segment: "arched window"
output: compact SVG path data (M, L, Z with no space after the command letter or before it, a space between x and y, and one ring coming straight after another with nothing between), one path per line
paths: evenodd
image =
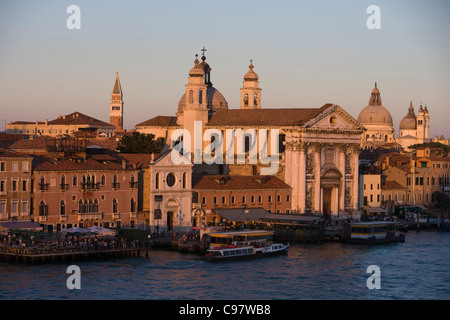
M101 183L103 186L106 185L106 178L104 174L102 174L101 181Z
M65 175L63 174L60 179L61 186L62 185L64 185L66 180L65 177Z
M135 198L131 198L130 203L130 212L136 212L136 203L134 199Z
M248 104L248 96L247 92L244 96L244 104L247 108Z
M84 201L83 207L83 211L84 213L88 213L88 202L86 198Z
M61 215L65 215L66 214L65 211L66 213L65 208L65 204L64 200L61 200L60 203L60 213Z
M193 102L193 90L190 90L189 93L189 103L192 104Z
M186 189L187 187L187 174L188 173L184 172L182 178L182 185L183 189Z
M74 173L72 181L72 185L75 186L77 185L77 177Z
M88 211L89 213L94 212L93 209L93 200L91 199L89 200L89 204Z
M156 173L155 178L155 189L160 189L160 173Z
M202 104L203 91L201 89L199 92L199 104Z
M258 104L258 98L256 92L254 95L254 106L257 106Z
M118 211L118 204L116 199L114 197L113 202L113 213L117 213Z
M80 198L79 203L78 212L80 213L84 213L83 199L82 201Z
M96 212L97 214L98 210L98 201L96 198L94 201L93 208L93 212Z
M45 205L44 201L40 201L39 208L39 215L42 216L47 215L48 213L48 207L49 206Z

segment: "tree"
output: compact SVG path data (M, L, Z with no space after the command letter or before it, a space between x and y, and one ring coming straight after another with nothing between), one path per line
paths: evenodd
M124 135L119 142L117 150L122 153L142 153L147 154L156 153L160 153L162 149L164 143L163 139L159 139L155 140L155 136L152 134L144 134L136 131L129 135Z

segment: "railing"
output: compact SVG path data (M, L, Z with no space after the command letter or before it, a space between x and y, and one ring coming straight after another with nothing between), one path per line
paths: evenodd
M114 182L112 184L112 188L115 189L119 189L120 187L120 183Z
M138 188L138 182L130 182L130 188L134 189L137 188Z
M95 220L99 219L99 220L103 219L103 213L94 213L90 212L92 213L78 213L78 221L83 220Z
M69 184L65 184L61 183L60 186L60 190L63 191L68 190L69 188Z
M81 184L81 188L83 191L86 190L99 190L100 186L100 183L90 183L82 182Z
M38 184L39 190L40 191L48 191L49 184L47 183L40 183Z

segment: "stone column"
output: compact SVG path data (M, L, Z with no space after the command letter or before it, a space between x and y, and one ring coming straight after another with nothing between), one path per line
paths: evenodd
M339 152L339 166L338 168L342 175L342 178L340 179L339 194L339 206L338 211L344 211L345 189L345 146L341 144L338 148Z
M292 153L293 152L291 168L292 168L291 172L292 178L291 182L292 192L292 210L296 210L298 209L299 201L298 197L299 189L298 179L299 175L298 176L299 168L299 159L298 142L294 142L293 149Z
M354 144L353 146L352 144L352 175L353 179L352 184L352 209L354 210L358 210L358 190L359 168L359 146L358 144Z
M304 213L306 208L306 145L302 142L299 147L299 157L298 180L298 202L299 212Z
M314 155L314 179L313 200L313 210L317 212L319 212L322 210L320 202L321 202L321 191L320 182L321 160L321 146L317 144L315 144L313 149Z

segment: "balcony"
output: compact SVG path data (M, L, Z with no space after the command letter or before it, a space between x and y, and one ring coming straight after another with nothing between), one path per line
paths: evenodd
M103 213L94 213L90 212L92 213L78 213L78 221L85 220L102 220L103 218Z
M135 189L138 188L138 182L130 182L130 187L131 189Z
M39 183L38 186L38 190L42 192L48 191L49 184L47 183Z
M112 184L112 188L115 189L119 189L120 187L120 183L115 182L113 183Z
M69 189L69 184L60 184L60 191L65 191Z
M82 182L81 185L81 190L84 191L94 191L99 190L100 186L100 183L90 183Z

